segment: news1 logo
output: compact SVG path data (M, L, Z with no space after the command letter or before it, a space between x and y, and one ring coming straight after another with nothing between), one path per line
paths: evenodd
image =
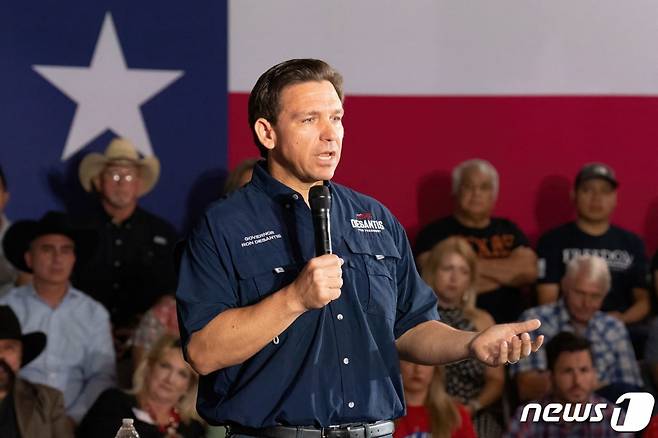
M572 404L550 403L545 406L535 403L529 403L523 408L520 422L528 421L530 410L534 411L530 421L535 422L541 421L548 422L601 422L604 418L603 412L607 407L607 403L580 403ZM646 392L631 392L621 395L614 404L618 405L628 400L629 402L622 424L619 424L622 410L619 406L614 407L611 422L612 429L617 432L636 432L645 428L650 421L655 401L653 396Z

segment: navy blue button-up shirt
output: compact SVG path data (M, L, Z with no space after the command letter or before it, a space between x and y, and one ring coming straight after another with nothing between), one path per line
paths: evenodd
M200 377L197 411L211 423L264 427L278 424L327 426L337 424L397 418L404 414L404 400L395 340L408 330L425 321L438 319L435 294L418 276L404 229L391 213L377 201L338 184L328 183L332 196L331 216L332 244L335 253L345 260L341 296L321 309L309 310L255 355L243 363ZM183 257L177 295L181 332L185 345L191 334L199 330L224 310L253 304L292 282L308 260L314 257L314 238L311 214L301 195L274 179L261 165L255 167L252 182L228 198L212 205L191 235Z

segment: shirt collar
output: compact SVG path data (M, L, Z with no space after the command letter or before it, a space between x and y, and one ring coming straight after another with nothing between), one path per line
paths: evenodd
M70 300L78 297L82 292L76 290L69 284L67 291L65 294L58 307ZM38 300L45 303L38 293L35 289L32 283L30 283L23 286L29 295Z
M137 206L131 215L120 224L114 224L112 216L108 214L106 210L103 208L102 204L99 203L97 211L98 216L102 222L108 224L113 225L119 227L129 224L140 218L142 214L142 211L138 204Z
M274 199L289 199L291 196L296 194L301 197L301 194L272 177L267 170L267 160L260 160L254 167L253 175L250 183L262 190L270 197ZM324 184L329 187L330 191L334 191L332 185L329 181L325 181Z
M579 325L573 323L565 302L563 297L558 300L559 312L559 318L562 326L567 326L575 332L575 328ZM589 330L594 320L597 316L599 312L596 312L592 317L587 323L585 327L585 331Z

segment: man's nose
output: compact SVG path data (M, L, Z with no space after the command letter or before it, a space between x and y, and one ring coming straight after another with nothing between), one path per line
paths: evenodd
M337 141L339 136L339 130L336 122L328 118L322 125L321 138L326 141Z

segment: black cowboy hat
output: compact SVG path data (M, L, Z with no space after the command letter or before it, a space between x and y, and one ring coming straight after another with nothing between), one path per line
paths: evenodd
M67 215L61 212L49 211L39 221L28 220L18 221L11 225L5 235L2 243L5 256L14 267L24 272L32 272L25 262L25 255L32 241L41 236L49 234L65 235L74 241L77 260L88 260L93 254L98 238L97 234L94 230L75 227Z
M46 335L41 332L34 332L26 334L22 334L21 326L13 310L8 306L4 305L0 305L0 339L12 339L21 341L23 350L21 367L26 365L38 356L44 349L46 345Z

